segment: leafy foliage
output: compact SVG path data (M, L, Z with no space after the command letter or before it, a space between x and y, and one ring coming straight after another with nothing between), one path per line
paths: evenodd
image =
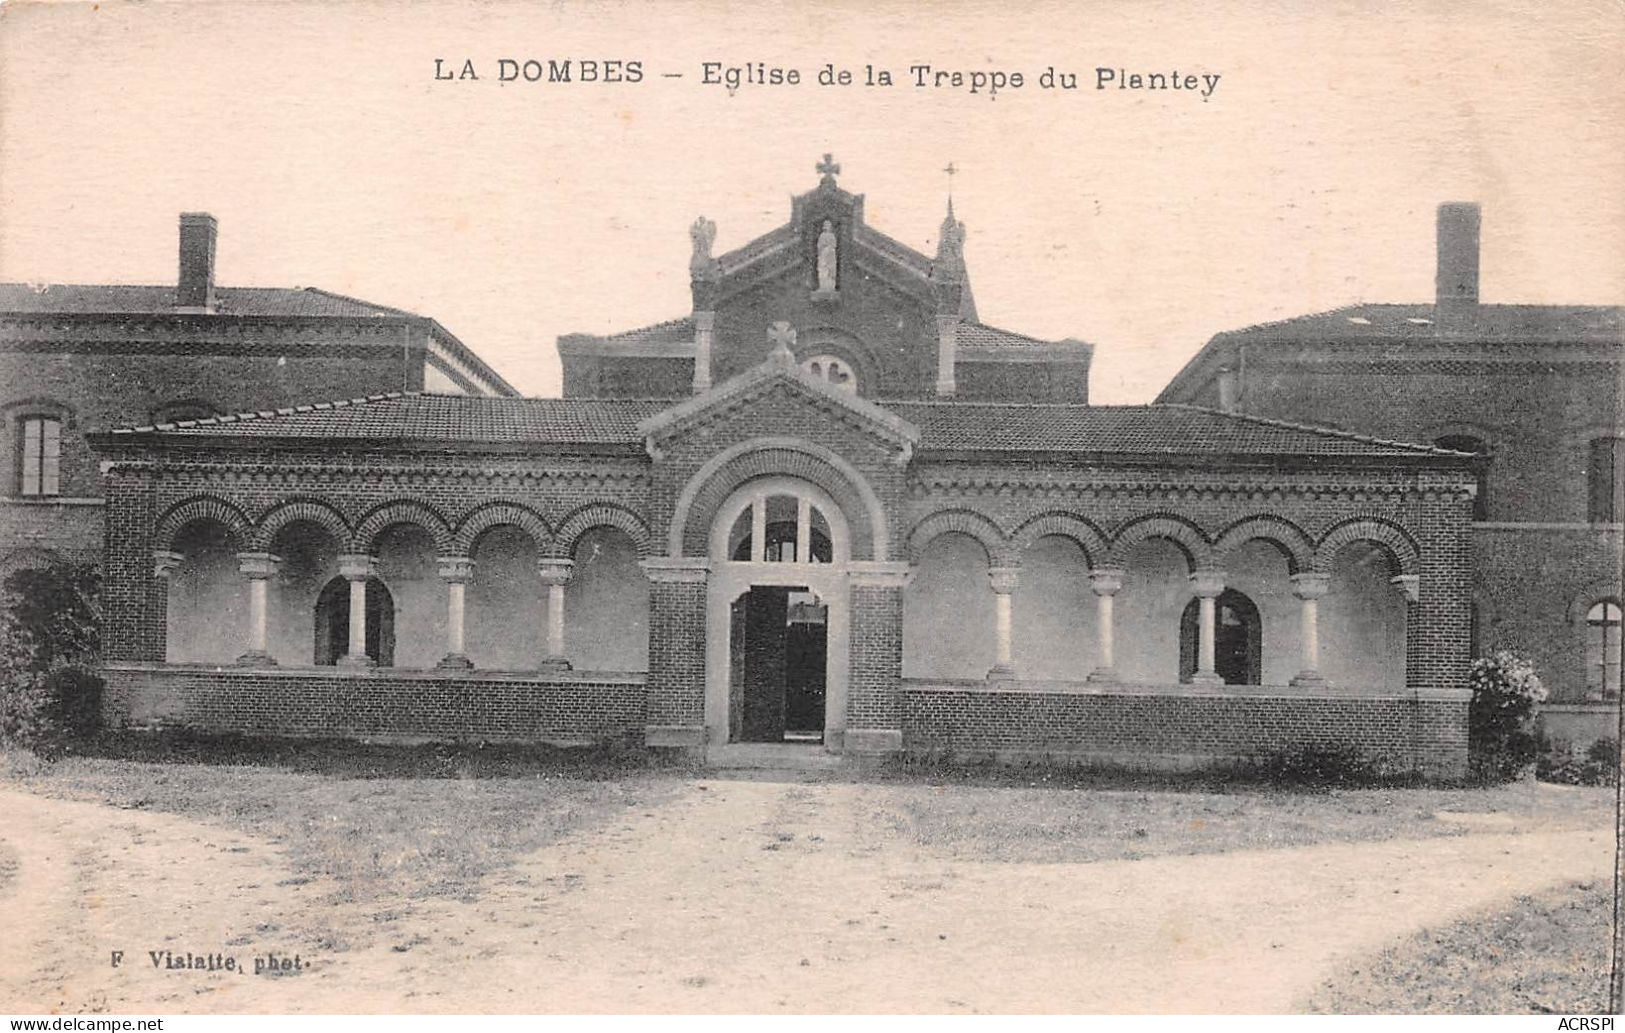
M1618 777L1620 759L1618 742L1611 738L1602 738L1593 743L1583 757L1568 749L1549 749L1541 753L1537 766L1537 776L1544 781L1573 785L1613 785Z
M1469 714L1469 750L1473 773L1483 781L1506 781L1523 776L1535 763L1539 749L1539 740L1530 730L1532 721L1547 693L1529 660L1509 650L1498 650L1490 656L1473 660L1469 675L1472 697Z
M103 680L95 673L99 662L99 573L93 565L20 570L6 579L0 609L0 741L20 746L46 758L62 754L76 741L99 730Z

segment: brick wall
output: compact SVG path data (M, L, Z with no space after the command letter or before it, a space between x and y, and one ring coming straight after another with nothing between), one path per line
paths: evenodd
M851 590L850 647L850 669L847 710L849 735L854 730L895 730L901 727L897 694L902 669L902 587L855 584Z
M481 741L570 742L640 739L644 728L644 688L642 675L526 676L434 672L244 669L108 664L105 706L110 721L139 725L179 724L206 732L275 736L380 738Z
M656 579L651 583L648 691L648 724L657 727L699 729L705 724L704 706L706 651L706 584L702 581L669 581Z
M1301 746L1352 747L1371 758L1415 766L1436 776L1458 776L1466 772L1467 708L1466 698L1160 694L1130 690L1063 688L1015 685L996 689L981 683L910 682L902 688L902 725L905 750L920 752L947 750L974 755L1049 755L1138 768L1195 768Z

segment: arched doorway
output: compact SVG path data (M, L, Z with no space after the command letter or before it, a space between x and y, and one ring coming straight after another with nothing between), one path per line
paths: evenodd
M1261 623L1258 608L1248 596L1233 589L1227 589L1216 599L1214 668L1226 685L1257 685L1262 683ZM1183 610L1180 629L1180 683L1190 683L1196 671L1199 629L1199 601L1193 598Z
M750 482L736 490L717 512L709 535L712 570L707 636L706 732L710 742L800 742L838 744L844 732L847 664L847 600L846 567L851 550L846 521L832 498L812 484L789 477L769 477Z
M318 596L315 608L314 662L318 665L332 666L347 653L350 627L349 604L351 582L342 577L333 577L323 588ZM379 666L393 666L395 647L394 617L395 611L393 596L381 580L372 577L366 581L366 654Z

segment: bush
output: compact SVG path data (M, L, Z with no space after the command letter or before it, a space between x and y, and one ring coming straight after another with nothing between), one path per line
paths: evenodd
M1537 766L1537 776L1544 781L1563 784L1590 786L1615 784L1619 771L1619 745L1613 738L1604 738L1594 742L1583 757L1576 756L1572 750L1560 749L1543 751Z
M1473 660L1469 677L1472 693L1469 716L1469 738L1470 764L1475 777L1483 781L1506 781L1524 776L1535 764L1540 751L1539 739L1528 730L1539 704L1545 700L1546 692L1530 661L1511 651L1501 650L1490 656Z
M1321 746L1301 745L1258 755L1239 767L1235 774L1281 787L1314 789L1351 788L1407 784L1419 778L1414 772L1385 758L1373 757L1350 745Z
M5 581L4 607L0 607L0 741L27 749L43 757L53 757L71 748L74 742L99 731L103 680L94 672L98 664L99 583L94 566L19 571Z

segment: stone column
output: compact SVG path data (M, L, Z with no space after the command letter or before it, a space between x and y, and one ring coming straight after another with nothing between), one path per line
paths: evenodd
M1197 656L1197 668L1192 679L1192 684L1218 686L1225 684L1215 668L1216 636L1216 599L1224 591L1224 573L1219 571L1200 571L1190 576L1194 595L1199 599L1199 632Z
M542 558L537 565L542 582L548 586L547 625L547 654L543 662L545 668L560 670L571 670L571 665L565 653L565 586L569 582L573 569L573 560L559 558Z
M712 381L711 374L711 357L715 318L715 311L695 311L693 314L695 351L692 390L696 396L710 389Z
M755 562L763 562L766 558L766 532L767 500L765 496L756 496L751 503L751 548L750 561Z
M991 567L988 572L995 596L996 630L996 663L987 676L989 680L1012 680L1017 676L1012 656L1012 594L1019 581L1020 567Z
M268 594L268 583L280 564L280 558L268 553L245 552L237 555L240 572L248 579L250 596L249 641L248 650L238 658L237 663L244 666L271 666L276 663L267 650Z
M1115 665L1115 596L1123 586L1124 571L1112 569L1091 570L1089 574L1091 586L1097 598L1097 666L1088 676L1088 680L1094 682L1114 682L1117 677Z
M652 557L640 563L650 583L649 664L646 679L646 746L702 749L706 740L705 715L707 629L707 585L710 561L702 557Z
M812 561L811 548L811 503L807 497L803 496L798 499L795 563L807 563Z
M1291 684L1297 686L1322 686L1327 683L1319 668L1319 644L1318 601L1328 593L1330 575L1322 573L1300 573L1291 576L1294 594L1300 601L1300 621L1301 671L1291 679Z
M347 653L336 661L339 666L370 667L377 664L366 652L366 582L376 574L376 561L373 556L362 554L347 554L338 557L340 573L349 583L349 641Z
M439 577L447 586L446 654L436 665L444 669L471 669L474 665L465 652L465 600L466 586L473 576L474 562L470 557L444 556L439 558Z
M903 591L910 573L906 562L856 561L849 564L850 604L849 675L846 730L843 746L848 753L879 754L899 751L903 744L903 717L901 700Z

